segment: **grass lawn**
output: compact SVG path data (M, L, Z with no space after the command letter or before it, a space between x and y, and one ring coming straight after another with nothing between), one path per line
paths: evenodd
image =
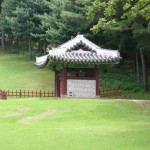
M17 54L0 54L0 89L19 90L19 89L26 90L54 90L54 73L47 68L43 69L37 69L34 65L34 61L29 61L25 56Z
M20 99L10 98L6 101L0 101L0 150L150 150L150 101L140 101L136 102L132 101L101 100L71 99L33 99L35 98L27 99Z
M103 100L77 99L49 99L27 98L11 98L9 96L7 101L0 100L0 150L150 150L150 101ZM5 89L40 90L53 90L54 86L54 73L47 68L43 69L38 69L33 66L34 61L30 61L25 57L21 55L12 55L0 54L0 88Z

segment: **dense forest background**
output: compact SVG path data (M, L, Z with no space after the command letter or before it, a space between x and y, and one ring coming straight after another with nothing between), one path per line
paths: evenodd
M36 55L42 55L46 53L46 48L48 47L52 48L68 40L73 36L76 36L79 32L84 35L95 43L104 48L115 49L119 50L123 59L117 67L124 68L128 66L133 69L133 80L141 83L140 76L142 73L142 81L145 92L148 92L149 88L148 83L148 70L150 54L150 0L78 0L6 0L1 0L0 3L1 4L0 11L0 30L1 46L0 51L10 51L14 52L14 48L19 53L28 51L29 60L31 59Z

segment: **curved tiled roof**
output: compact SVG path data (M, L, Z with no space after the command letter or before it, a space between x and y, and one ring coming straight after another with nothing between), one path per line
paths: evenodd
M35 65L39 68L41 68L45 67L48 63L49 62L48 55L44 55L46 56L36 57L36 61Z
M49 59L53 62L57 61L56 62L72 63L76 63L87 64L91 63L94 64L101 63L105 63L114 62L114 63L119 61L120 59L120 57L109 57L111 56L107 57L108 56L103 57L102 55L99 55L95 53L80 53L70 52L66 52L66 53L59 55L49 55Z
M96 51L97 53L98 54L103 56L105 55L109 56L116 57L119 55L120 55L118 51L119 50L116 50L104 49L98 46L84 37L83 35L77 35L76 37L59 46L55 48L54 47L51 51L50 49L49 52L50 55L53 54L59 55L67 52L68 51L75 50L77 46L78 47L80 45L82 45L87 49L92 52L92 51Z
M40 68L44 66L48 63L48 61L52 62L69 63L88 64L95 64L112 63L117 63L121 59L120 54L117 50L102 49L102 48L93 43L87 39L82 35L77 35L76 37L61 45L56 48L54 48L51 50L49 50L49 54L41 57L36 57L36 61L35 65L39 67ZM76 50L76 48L80 47L82 44L83 48L83 50L81 46L81 48Z

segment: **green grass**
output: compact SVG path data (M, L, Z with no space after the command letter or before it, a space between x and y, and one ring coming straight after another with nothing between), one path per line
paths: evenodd
M49 99L27 98L11 98L9 96L7 101L0 101L0 150L149 150L150 146L150 101L140 101L140 103L129 101L104 100L68 99ZM34 61L29 61L25 56L17 54L4 54L0 53L0 89L20 89L31 90L29 89L37 90L35 89L53 90L54 86L54 73L47 69L38 69L33 65Z
M2 89L17 90L21 89L26 90L54 90L54 73L52 72L48 69L47 68L43 69L37 69L34 65L34 61L29 61L25 56L17 54L2 54L1 52L0 57L0 88Z
M60 150L129 150L149 150L150 146L150 101L145 102L144 100L140 105L135 102L131 101L100 100L62 99L12 99L12 98L7 101L0 101L0 150ZM50 114L46 115L47 111Z

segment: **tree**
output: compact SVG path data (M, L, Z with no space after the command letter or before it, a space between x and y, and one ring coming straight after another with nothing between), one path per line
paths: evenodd
M146 20L142 17L142 19L140 16L136 18L135 22L136 22L133 27L134 38L137 40L137 47L140 51L142 64L143 76L144 91L148 91L149 90L148 81L148 60L150 52L150 32L146 31L148 30L148 21Z
M5 50L5 44L4 35L4 31L1 27L1 44L2 50ZM2 8L1 5L3 1L4 0L1 0L0 3L0 13L1 13ZM2 15L0 14L0 18L2 21Z
M79 32L84 32L88 30L89 28L89 20L88 22L85 15L86 11L86 6L90 4L91 0L85 0L81 1L77 0L64 0L60 1L52 0L50 1L46 0L45 3L48 7L49 5L49 13L45 13L44 15L38 15L37 18L38 16L41 20L41 28L44 29L45 29L45 34L47 41L56 45L68 40L68 37L74 36Z
M122 34L125 33L129 33L129 37L128 35L127 38L131 38L135 46L133 47L136 51L134 52L135 54L137 50L141 50L142 66L143 70L143 74L144 92L148 91L148 85L147 70L145 57L142 55L145 55L150 52L149 47L149 34L150 14L150 1L148 0L140 0L136 1L130 0L123 0L125 1L120 0L116 0L112 1L113 0L104 1L94 0L93 4L88 8L88 12L87 14L89 19L93 20L96 24L90 29L96 34L101 30L105 30L105 31L109 30L118 31ZM120 42L122 42L121 46L122 45L123 45L125 39L121 38ZM137 27L140 27L140 31L139 28L137 31ZM141 22L145 22L142 25ZM138 30L139 31L141 32L139 34ZM141 40L138 39L140 38Z
M2 5L2 15L4 19L3 22L4 22L2 25L3 29L10 34L11 33L16 38L24 39L28 40L29 48L29 59L31 59L32 53L31 48L32 50L32 45L31 41L35 38L31 35L38 33L40 29L39 28L40 20L35 17L35 14L40 14L44 13L45 9L42 8L43 1L37 0L36 1L32 0L24 0L26 1L18 0L5 0Z

